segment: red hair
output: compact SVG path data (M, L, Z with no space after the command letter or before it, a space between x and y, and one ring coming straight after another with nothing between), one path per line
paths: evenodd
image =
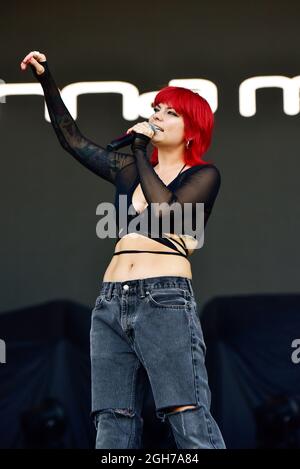
M197 93L187 88L171 86L168 86L161 89L157 94L152 105L154 107L161 103L167 104L168 106L173 107L175 111L183 117L184 122L185 138L186 142L191 141L187 149L185 145L185 152L184 159L186 164L193 166L201 164L210 164L202 159L203 154L207 151L210 145L214 123L214 115L207 101ZM151 164L154 165L158 163L158 149L154 147L150 160Z

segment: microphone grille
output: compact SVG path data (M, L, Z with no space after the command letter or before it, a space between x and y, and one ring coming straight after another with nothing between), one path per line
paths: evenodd
M155 125L151 123L149 123L150 126L155 133L156 131L160 130L159 127L158 127Z

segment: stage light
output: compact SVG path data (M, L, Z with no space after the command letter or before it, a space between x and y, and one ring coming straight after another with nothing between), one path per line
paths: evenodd
M263 404L255 409L255 414L257 434L257 448L300 448L300 395L292 396L279 395L271 397Z
M25 447L30 448L64 448L63 438L66 426L66 417L64 409L57 399L47 398L36 406L26 411L21 414L21 425L25 441Z

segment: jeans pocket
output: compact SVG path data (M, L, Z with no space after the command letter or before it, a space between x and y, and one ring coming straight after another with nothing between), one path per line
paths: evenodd
M148 291L148 295L150 303L154 306L162 308L185 308L187 303L188 293L186 290L179 288L173 287L167 288L154 288Z

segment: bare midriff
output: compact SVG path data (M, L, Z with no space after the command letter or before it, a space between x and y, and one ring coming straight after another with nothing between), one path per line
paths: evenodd
M140 253L124 253L114 256L108 266L103 277L103 281L121 281L160 276L182 276L192 279L192 275L190 261L184 257L179 255L148 253L138 252ZM137 233L131 233L121 238L115 247L115 252L126 250L149 250L159 252L179 252ZM177 235L172 235L173 238L180 239ZM183 248L178 248L183 252ZM193 251L190 249L189 254Z
M153 253L123 253L113 256L104 274L103 281L119 281L139 279L143 278L161 276L182 276L192 279L192 275L190 261L185 257L178 255L178 251L162 244L146 236L141 235L137 233L130 233L121 238L115 247L115 253L123 250L156 251ZM139 213L147 207L147 203L144 196L141 187L139 183L132 196L132 201L133 205ZM157 167L154 169L165 184L169 184L175 177L179 170L169 171L164 174L157 172ZM166 233L169 239L173 238L180 241L179 235ZM158 252L172 252L177 254L155 254ZM184 248L179 247L180 251L184 254ZM194 251L189 249L188 253L189 255ZM189 164L183 166L190 168Z

